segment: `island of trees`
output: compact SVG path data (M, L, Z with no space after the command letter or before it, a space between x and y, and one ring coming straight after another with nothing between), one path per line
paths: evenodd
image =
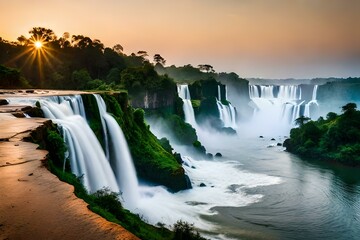
M310 121L310 119L305 117L300 117L295 122L300 126L291 130L289 139L285 140L284 145L288 151L304 157L307 159L333 161L352 166L360 166L360 111L356 110L358 106L354 103L349 103L342 107L342 114L340 115L333 112L328 113L325 119L321 117L316 121Z

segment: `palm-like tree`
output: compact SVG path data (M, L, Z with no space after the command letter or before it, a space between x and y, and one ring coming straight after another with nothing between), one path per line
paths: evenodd
M301 127L307 122L311 120L311 118L303 116L298 117L300 118L295 119L295 124Z

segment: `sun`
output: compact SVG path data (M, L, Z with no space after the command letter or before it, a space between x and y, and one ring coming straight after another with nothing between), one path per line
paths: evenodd
M38 41L34 42L34 45L36 49L41 49L43 47L43 43L41 41Z

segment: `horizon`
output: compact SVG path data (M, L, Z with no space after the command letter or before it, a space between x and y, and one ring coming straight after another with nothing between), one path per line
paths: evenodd
M0 21L8 23L0 27L1 38L14 42L21 35L28 36L28 31L33 27L45 27L53 30L58 37L66 31L73 35L80 34L95 39L99 39L106 47L111 47L118 43L124 47L124 53L129 54L143 50L148 51L150 61L153 55L158 53L166 59L168 65L182 66L188 64L195 66L199 64L211 64L217 72L234 72L243 78L284 79L343 78L360 77L360 17L357 13L360 9L360 2L355 0L342 1L338 0L298 1L274 0L270 2L265 0L241 1L227 0L223 2L199 0L195 2L189 0L173 3L161 0L151 4L143 0L121 3L114 0L109 0L101 4L94 1L79 1L75 2L51 0L45 3L39 0L29 2L22 0L0 3L1 12Z

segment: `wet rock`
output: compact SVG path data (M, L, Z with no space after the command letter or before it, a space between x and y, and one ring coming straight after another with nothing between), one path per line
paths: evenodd
M24 92L28 93L32 93L36 92L32 89L29 89Z
M260 138L265 138L262 136L262 135L258 137Z
M282 146L282 143L277 143L277 146Z
M207 153L206 156L208 159L213 159L213 154L209 153Z
M218 153L215 154L215 157L222 157L222 154L218 152Z
M275 141L275 138L271 138L271 141Z
M176 153L176 152L173 154L176 160L179 164L182 164L183 162L182 158L180 153Z
M237 134L236 130L232 129L234 128L228 127L224 127L222 128L221 128L220 132L223 133L230 135L235 135Z
M14 112L16 113L12 113L12 115L18 118L24 118L25 116L23 112Z
M6 99L0 99L0 105L8 105L9 103L10 102Z
M206 187L206 184L202 183L201 182L199 186L202 187Z
M21 109L24 113L25 113L29 115L31 117L37 117L44 118L44 116L43 111L38 107L34 107L28 106Z

